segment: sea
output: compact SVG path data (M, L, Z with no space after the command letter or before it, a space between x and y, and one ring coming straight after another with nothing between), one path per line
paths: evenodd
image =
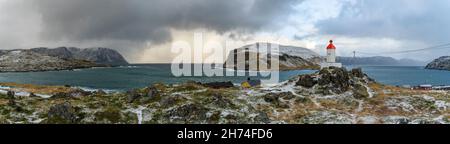
M263 79L268 78L263 76L249 76L247 72L224 69L222 71L231 71L236 74L241 73L246 76L215 76L211 77L203 76L187 76L177 77L172 74L170 64L134 64L134 65L106 68L100 68L80 69L68 71L27 72L7 73L0 73L0 82L11 82L23 84L56 85L67 85L74 86L86 89L100 89L107 90L124 91L132 89L145 87L155 83L176 84L190 81L203 82L223 82L230 81L236 84L243 82L249 78L254 79ZM423 84L442 85L450 85L450 71L432 70L425 69L421 66L346 66L347 69L358 67L362 68L364 72L377 81L384 84L399 86L407 85L412 86ZM295 70L293 71L283 71L279 73L279 82L285 81L290 79L297 75L314 73L316 70Z

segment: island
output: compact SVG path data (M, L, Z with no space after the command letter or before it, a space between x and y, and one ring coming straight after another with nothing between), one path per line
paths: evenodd
M279 67L277 70L284 71L293 70L316 69L321 69L319 64L323 58L318 54L310 49L299 47L279 45L279 51L273 52L267 56L263 56L261 50L262 48L269 49L271 48L269 47L275 45L271 43L254 43L256 44L247 45L236 49L231 51L228 56L224 64L224 68L227 68L236 70L259 71L265 71L271 64L270 58L275 57L272 55L278 55ZM245 60L239 61L237 57L240 55L245 56ZM250 67L249 64L257 64L254 68ZM256 56L256 58L250 58L250 54Z
M450 56L443 56L439 58L434 60L428 64L427 65L425 68L428 69L445 70L449 70L450 72Z

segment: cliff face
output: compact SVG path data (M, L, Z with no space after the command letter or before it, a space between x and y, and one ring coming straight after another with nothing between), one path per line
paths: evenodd
M71 60L67 59L63 59L56 57L41 54L28 51L15 50L13 51L4 51L0 58L0 72L17 72L40 71L63 70L94 67L99 65L93 62L84 60L77 60L73 59Z
M284 46L280 45L278 53L274 53L266 57L261 55L261 50L260 48L264 45L270 45L270 43L257 43L252 45L248 45L231 51L224 65L224 67L233 69L238 70L250 70L255 71L262 70L266 70L265 68L271 65L269 60L276 54L279 58L279 70L288 70L311 69L318 69L321 58L318 54L306 48L288 46ZM240 55L245 55L246 59L240 62L236 57ZM248 64L258 64L262 66L261 68L256 66L252 68ZM229 56L234 55L234 60ZM237 67L237 65L246 66L244 67ZM251 57L252 55L256 56L256 59ZM267 47L270 49L270 46Z
M71 47L70 48L64 47L61 47L53 49L45 48L38 48L30 49L30 51L45 55L47 55L57 57L64 59L71 59L86 60L94 62L98 64L108 65L112 66L127 65L128 63L121 54L114 50L106 48L89 48L83 49Z
M429 69L446 70L450 70L450 56L444 56L442 57L441 57L437 59L436 59L430 63L424 68Z

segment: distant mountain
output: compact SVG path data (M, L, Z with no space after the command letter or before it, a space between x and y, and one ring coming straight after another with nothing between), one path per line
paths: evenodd
M337 57L337 62L339 62L343 64L344 65L374 65L393 66L418 66L425 65L425 63L423 62L418 61L410 59L396 59L391 57L375 56L373 57L354 57L356 58L350 57Z
M97 67L112 66L127 65L128 63L119 53L114 50L105 48L86 48L88 49L72 48L60 47L55 49L43 48L24 49L12 50L0 50L0 72L17 72L40 71L65 70L69 70L83 68Z
M58 48L51 49L47 48L36 48L30 49L30 51L46 55L57 57L64 59L71 59L86 60L94 62L98 64L108 65L113 66L127 65L128 63L121 54L114 50L106 48L87 48L83 49L71 47L60 47Z
M426 69L430 69L445 70L450 70L450 56L444 56L442 57L441 57L437 59L436 59L429 63L426 67Z
M279 56L280 70L286 70L309 69L318 69L320 66L317 64L321 61L320 55L309 49L300 47L287 46L279 45L279 53L273 53ZM268 58L260 57L261 51L261 47L266 44L270 50L270 43L254 43L256 44L247 45L236 49L230 52L229 56L225 62L224 67L238 70L265 70L262 68L256 67L256 69L252 69L249 67L249 63L253 63L255 64L260 63L264 66L271 65L269 60L272 56L270 54ZM238 61L237 58L238 55L247 55L245 61ZM257 59L250 59L249 56L252 53L257 56ZM238 68L237 64L245 65L245 68ZM231 58L232 55L234 55L234 59Z
M87 68L101 66L93 62L84 60L68 59L64 59L56 57L41 54L30 51L24 50L13 50L11 51L1 51L0 60L0 72L19 72L42 71L65 70L69 70L83 68Z

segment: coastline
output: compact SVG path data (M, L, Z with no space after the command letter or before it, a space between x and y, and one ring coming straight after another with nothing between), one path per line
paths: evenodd
M308 124L319 123L349 124L366 123L450 123L450 91L416 91L372 82L358 71L348 71L351 80L341 82L349 84L349 89L344 90L345 85L327 80L325 85L315 84L309 89L308 76L313 76L319 74L301 75L276 85L245 88L236 85L217 88L210 87L206 84L190 82L171 85L159 83L125 92L106 93L100 90L88 92L77 87L32 85L26 84L2 83L0 88L7 88L51 95L51 97L22 96L18 95L13 99L9 98L3 94L0 94L0 110L4 117L0 118L0 123L88 123L121 124L125 123L138 124L181 124L186 123L209 124L217 123L221 124L238 123ZM331 79L340 80L342 75L333 76L334 71L330 71Z
M113 66L101 65L97 65L95 66L79 67L68 68L56 69L40 70L26 70L20 71L22 70L16 71L0 71L0 73L25 73L42 72L50 72L67 71L74 71L88 69L103 68L120 67L118 66Z

